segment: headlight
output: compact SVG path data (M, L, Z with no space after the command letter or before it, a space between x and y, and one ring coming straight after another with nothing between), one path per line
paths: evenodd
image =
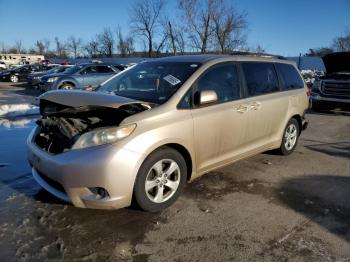
M48 77L47 82L54 82L58 80L58 77L51 77L53 78L49 78Z
M113 127L96 129L92 131L86 133L80 136L73 146L72 149L78 149L90 147L100 145L113 143L118 141L128 136L135 130L136 126L136 124L131 124L126 126L120 127Z

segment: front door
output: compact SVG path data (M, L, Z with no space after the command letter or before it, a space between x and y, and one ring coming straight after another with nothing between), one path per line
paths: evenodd
M212 90L216 92L218 97L217 103L203 107L197 105L191 110L194 124L194 139L196 156L197 172L202 173L206 172L214 168L228 163L244 150L246 138L247 119L245 115L234 109L240 104L241 94L241 88L237 65L232 62L227 63L222 63L215 65L207 70L203 74L196 82L193 87L196 93L205 90Z

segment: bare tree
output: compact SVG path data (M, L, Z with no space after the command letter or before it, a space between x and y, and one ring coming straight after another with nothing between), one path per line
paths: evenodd
M58 37L55 37L56 50L56 54L57 56L62 58L67 56L67 54L66 45L62 42L60 41Z
M221 53L225 53L243 46L245 43L245 36L243 33L247 26L246 18L245 14L240 13L232 6L228 6L224 0L217 0L213 1L212 8L212 26L214 34L215 42L219 48Z
M134 32L139 35L145 37L147 41L148 51L148 56L151 57L152 55L155 36L160 21L159 20L160 14L164 7L164 0L139 0L134 3L131 12L131 25ZM163 45L159 44L158 49Z
M46 54L50 53L49 52L50 44L50 40L46 38L42 40L42 42L44 46L45 49L44 52Z
M92 38L84 47L84 48L90 57L96 57L99 52L99 44L97 38L96 36L96 38Z
M341 52L345 52L350 51L350 31L348 28L343 35L339 37L336 37L333 41L333 46L335 50Z
M306 55L304 56L312 56L321 57L327 54L334 52L335 51L331 48L327 47L322 47L320 48L310 48L308 52L304 54Z
M13 47L13 50L17 52L15 53L23 53L25 50L23 48L22 40L18 40L16 41L15 42L15 43Z
M70 36L67 41L67 47L69 51L73 54L74 58L77 58L79 55L81 51L82 46L82 42L83 42L81 38L77 38L74 36Z
M35 43L36 53L41 54L39 55L43 55L45 52L45 47L44 43L40 40L37 40Z
M216 0L207 0L203 1L197 0L179 0L179 7L183 14L184 19L188 25L187 31L190 39L194 48L200 50L201 53L205 53L208 49L209 43L213 34L211 26L212 21L213 17L213 10Z
M184 29L179 26L179 23L174 22L171 18L164 17L161 24L163 29L163 30L160 43L158 46L158 52L162 50L162 48L166 48L167 51L172 53L173 55L177 55L178 51L180 51L180 53L183 53L185 48L185 43L184 32L183 34Z
M105 27L107 28L104 28L103 32L97 35L97 37L100 47L102 53L110 57L112 57L114 48L115 42L114 38L113 33L110 27Z
M124 37L123 33L122 33L120 28L118 25L117 34L117 48L122 57L123 56L124 56L132 54L135 50L134 45L134 40L132 36L130 35Z
M7 53L7 52L4 42L1 42L1 53Z

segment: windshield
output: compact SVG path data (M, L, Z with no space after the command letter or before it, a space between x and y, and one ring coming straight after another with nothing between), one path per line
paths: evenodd
M85 66L81 65L77 65L75 66L68 68L70 69L65 70L65 73L68 74L73 74L77 72L83 68Z
M59 67L55 67L45 72L49 74L58 73L64 72L67 68L68 67L61 66L57 66Z
M178 62L143 62L117 75L101 85L97 91L111 93L120 96L157 104L161 104L167 101L182 85L199 67L200 63Z

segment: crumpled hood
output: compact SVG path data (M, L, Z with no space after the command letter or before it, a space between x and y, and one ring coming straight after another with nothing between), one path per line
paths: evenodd
M45 100L53 102L59 104L72 107L91 106L99 106L113 108L118 108L123 105L135 103L141 103L143 102L128 98L104 93L100 92L96 92L69 90L56 90L54 91L47 92L38 97L41 100Z
M330 74L338 72L350 72L350 52L336 52L338 53L333 53L326 55L322 58L328 75L329 74Z

